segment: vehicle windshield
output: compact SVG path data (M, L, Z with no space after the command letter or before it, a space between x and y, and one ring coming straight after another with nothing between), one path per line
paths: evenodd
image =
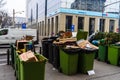
M0 36L5 35L9 34L8 33L8 29L2 29L4 30L0 30Z

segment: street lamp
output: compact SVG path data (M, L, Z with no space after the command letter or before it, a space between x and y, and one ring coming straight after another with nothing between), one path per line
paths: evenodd
M25 11L23 11L15 12L15 9L13 9L13 27L15 27L15 14L20 13L18 14L23 14L21 13Z

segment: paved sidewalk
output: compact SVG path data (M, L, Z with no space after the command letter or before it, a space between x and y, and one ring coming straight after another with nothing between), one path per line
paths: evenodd
M92 75L90 76L86 74L78 74L70 76L64 75L66 74L61 73L54 69L52 65L51 64L47 62L46 64L45 79L46 80L120 80L120 67L105 63L106 62L102 62L95 60L94 63L94 67L95 75ZM4 64L6 65L0 65L0 80L16 80L15 76L14 75L14 71L12 67L10 66L12 65L8 65ZM4 50L0 50L0 53L3 53L7 51L7 49L2 49ZM41 45L37 45L38 47L36 48L36 52L39 52L39 46Z
M63 73L59 73L57 70L53 70L53 66L51 64L47 64L46 67L46 80L120 80L120 67L115 66L108 64L106 64L106 63L95 60L94 63L94 67L95 75L92 75L90 76L86 74L78 74L70 76L64 75Z
M0 65L0 80L16 80L15 76L14 75L14 71L12 67L7 65Z
M45 75L45 80L120 80L120 67L111 65L110 64L106 64L106 63L95 60L94 63L95 63L94 66L95 75L92 75L90 76L86 74L78 74L70 76L68 76L62 73L60 73L56 70L54 70L53 66L49 63L47 61ZM14 77L14 72L13 68L9 65L1 65L0 68L0 80L16 80L15 75Z

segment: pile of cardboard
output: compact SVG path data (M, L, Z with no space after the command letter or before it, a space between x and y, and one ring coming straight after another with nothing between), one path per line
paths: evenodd
M70 48L75 49L79 48L79 46L73 45L66 45L66 49L72 49Z
M16 47L18 50L21 46L23 50L24 44L26 44L31 41L25 40L17 40L16 43Z
M61 31L59 33L59 38L68 38L72 37L72 32L68 31L67 32Z
M76 42L78 40L75 38L61 38L63 39L58 38L57 41L52 42L55 44L63 44L67 42Z
M25 38L27 40L33 40L34 36L28 35L26 35Z
M84 49L89 48L94 49L98 49L98 47L93 45L94 44L92 44L87 40L81 40L77 42L77 44L80 48Z
M34 62L38 61L38 60L32 51L30 51L20 54L20 56L19 56L22 61L29 62Z
M77 38L66 38L66 42L76 42L77 40Z

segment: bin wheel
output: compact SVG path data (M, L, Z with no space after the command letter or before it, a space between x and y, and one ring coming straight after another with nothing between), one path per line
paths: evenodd
M18 80L18 77L16 77L16 80Z
M110 64L110 61L107 60L106 63L109 64Z
M120 63L118 63L119 68L120 67Z
M99 60L101 59L97 58L98 61L101 61Z
M120 58L119 56L118 62L118 66L120 66Z
M14 76L16 76L16 71L14 71Z
M59 66L58 70L61 74L62 72L62 70Z

